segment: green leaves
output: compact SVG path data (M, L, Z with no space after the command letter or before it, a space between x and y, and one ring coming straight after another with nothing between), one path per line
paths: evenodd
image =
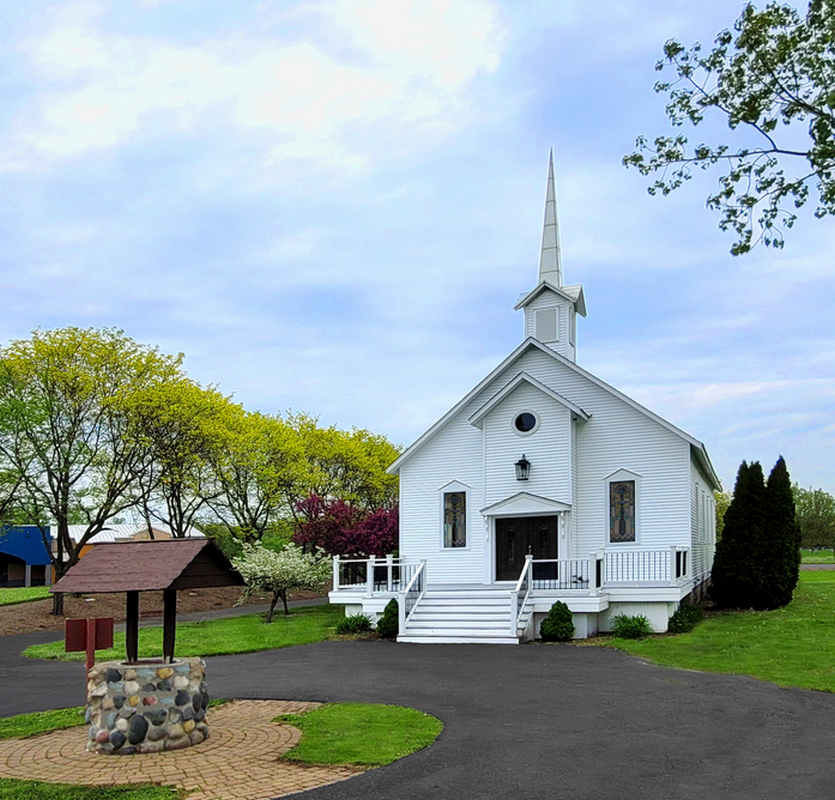
M736 146L700 144L692 148L686 136L657 136L651 144L644 135L637 138L635 151L623 158L624 166L636 168L644 176L659 174L647 191L666 195L690 178L690 166L696 165L704 169L720 164L727 171L719 179L719 190L707 197L707 207L720 212L720 229L735 232L737 239L730 251L735 255L747 252L759 243L780 248L784 242L784 231L794 225L797 210L809 200L810 186L818 190L817 218L835 213L835 117L832 112L835 98L835 8L831 0L812 0L805 18L792 6L770 1L761 12L748 4L731 30L719 32L712 50L705 55L698 43L688 49L674 39L664 44L664 58L655 66L658 71L672 69L675 77L655 83L655 91L668 96L666 114L672 126L699 125L708 113L722 115L739 141ZM805 146L798 148L779 142L790 134L782 129L799 124L806 124ZM785 161L796 165L797 172L789 177L777 166Z

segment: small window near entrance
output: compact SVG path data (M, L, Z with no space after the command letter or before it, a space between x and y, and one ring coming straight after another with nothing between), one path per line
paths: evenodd
M443 504L444 532L443 544L445 548L466 547L466 492L445 492Z
M635 517L635 481L630 479L625 481L613 481L609 484L610 542L614 543L635 542L636 538Z

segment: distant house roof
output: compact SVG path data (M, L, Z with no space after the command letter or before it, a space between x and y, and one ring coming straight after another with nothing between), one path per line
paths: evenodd
M134 523L127 524L115 524L109 525L89 539L85 544L96 545L104 543L126 541L142 538L147 538L147 525ZM87 525L68 525L70 539L77 544L87 529ZM172 536L170 527L162 523L154 523L151 528L156 532L161 533L163 538ZM191 526L187 531L187 538L194 538L203 539L206 535Z
M244 584L243 579L211 539L142 540L116 543L106 543L94 548L49 589L54 592L101 593L203 588L223 586L240 586Z

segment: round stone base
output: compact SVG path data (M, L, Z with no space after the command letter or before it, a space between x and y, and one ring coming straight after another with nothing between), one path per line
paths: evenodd
M180 749L202 742L210 734L205 718L209 699L205 679L205 663L200 657L164 664L159 661L144 661L134 664L111 662L97 664L88 672L86 721L90 724L87 751L123 755Z

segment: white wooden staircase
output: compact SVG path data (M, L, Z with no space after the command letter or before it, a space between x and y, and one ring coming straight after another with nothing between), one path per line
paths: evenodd
M519 644L519 637L511 634L511 606L509 592L486 589L428 589L415 607L406 625L406 632L397 637L397 642L426 643L466 643Z

